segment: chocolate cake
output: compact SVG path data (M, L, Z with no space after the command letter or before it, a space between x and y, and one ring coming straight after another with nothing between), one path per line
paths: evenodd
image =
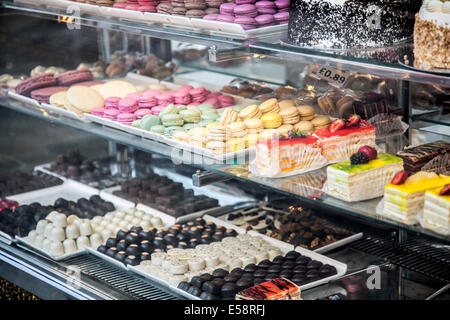
M290 4L290 17L288 31L288 42L293 45L306 46L315 46L327 48L352 48L385 47L410 38L413 34L414 24L414 15L419 11L422 1L418 0L293 0Z
M441 156L450 154L450 143L442 140L433 142L407 148L397 153L397 155L403 159L405 169L410 175L415 173L419 171L426 165L431 161L436 158ZM438 168L431 168L443 173L450 170L450 162L448 156L443 159L446 159L446 163L440 163Z

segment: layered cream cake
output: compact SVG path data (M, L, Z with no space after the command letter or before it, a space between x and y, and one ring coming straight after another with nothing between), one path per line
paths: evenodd
M441 233L448 234L450 227L450 192L443 193L444 189L450 189L450 185L446 185L446 186L432 190L428 190L425 194L425 199L423 215L423 223L424 227L435 231Z
M395 174L403 170L403 159L386 153L379 153L375 159L363 164L357 164L353 165L350 160L331 165L327 169L328 193L335 197L349 202L366 200L382 196L384 192L384 186L391 181Z
M336 163L347 160L352 154L357 152L359 148L365 145L373 147L375 146L375 127L363 120L358 120L354 125L350 125L343 120L339 120L332 123L327 127L311 132L310 136L317 138L322 149L322 155L327 159L329 163Z
M416 19L414 29L414 60L418 67L428 67L450 69L450 0L425 0L420 10L416 15Z
M419 172L406 179L406 181L402 184L388 184L385 186L384 205L382 213L384 215L395 220L409 224L417 221L417 216L424 209L425 195L426 191L438 188L450 183L450 177L428 172Z
M326 165L326 160L321 156L322 151L316 137L304 137L285 139L273 139L266 141L261 141L256 144L256 168L261 175L274 176L296 170L310 168L314 166L316 169L322 166Z

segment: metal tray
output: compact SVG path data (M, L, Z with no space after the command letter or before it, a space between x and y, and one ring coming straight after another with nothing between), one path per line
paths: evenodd
M112 264L122 269L127 270L128 270L125 264L108 256L107 255L100 252L95 249L88 247L85 248L85 249L88 254L91 254L100 258L107 262Z

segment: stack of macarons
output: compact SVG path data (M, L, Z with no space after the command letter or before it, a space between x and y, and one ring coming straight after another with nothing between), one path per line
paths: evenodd
M223 3L219 9L219 14L214 13L205 15L202 19L214 21L226 22L240 24L244 30L248 30L258 28L271 26L279 24L287 24L289 20L289 12L290 0L278 0L274 1L270 0L264 0L260 1L252 0L236 0L232 2Z
M130 10L134 10L142 12L155 12L157 11L157 7L160 2L161 1L153 0L114 0L114 4L112 6L115 8Z

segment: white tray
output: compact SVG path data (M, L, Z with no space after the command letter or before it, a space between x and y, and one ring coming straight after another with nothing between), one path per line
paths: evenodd
M325 256L315 252L299 247L294 250L305 256L309 257L314 260L321 262L324 264L328 264L333 266L337 269L337 274L324 278L320 280L316 281L300 286L300 290L304 290L321 285L333 280L340 278L346 274L347 270L347 265L338 261Z
M42 103L40 106L48 111L52 113L58 114L63 116L81 121L86 123L90 123L91 121L85 117L81 117L76 114L75 112L71 111L61 108L46 103Z
M16 100L20 101L24 103L32 105L36 107L41 107L39 103L35 100L29 97L28 97L14 93L10 91L8 91L8 95L12 98Z
M108 256L107 255L100 252L95 249L89 247L85 247L87 248L85 249L88 254L91 254L100 258L107 262L112 264L122 269L127 270L127 268L125 264Z
M330 251L343 246L350 243L360 239L363 237L363 232L361 232L342 239L329 244L320 248L313 250L314 252L322 254Z
M168 289L174 292L191 300L201 300L200 298L190 294L187 292L169 284L169 283L158 278L140 269L139 266L129 266L127 267L129 271L137 274L144 278L145 278L153 282L158 284L163 287Z
M277 247L280 248L283 253L284 254L295 249L295 246L291 244L281 241L252 230L253 231L248 231L247 234L257 237L261 238L272 245Z
M34 167L33 171L41 171L49 175L54 176L63 180L64 181L68 180L68 178L62 176L46 168L50 168L51 164L52 163L44 163L46 164L39 165L35 167Z
M60 261L74 257L82 255L86 253L86 247L85 249L77 250L77 251L73 253L65 254L58 256L54 256L42 249L29 242L28 243L27 237L16 237L18 246L24 249L37 254L42 255L55 261Z
M99 194L98 190L82 184L78 183L73 183L73 181L65 181L62 185L54 187L33 191L10 197L9 199L17 201L20 205L29 204L34 202L38 202L42 205L53 205L55 201L59 198L63 198L67 200L77 201L78 199L83 197L88 198L93 195L97 195Z
M18 242L17 241L16 239L12 237L8 234L2 231L0 231L0 241L8 245L10 245L14 242Z

